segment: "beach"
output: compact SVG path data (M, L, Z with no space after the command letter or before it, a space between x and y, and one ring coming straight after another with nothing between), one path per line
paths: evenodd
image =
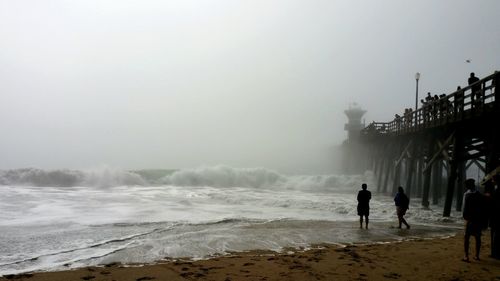
M419 198L412 199L406 217L412 229L398 229L393 197L375 193L370 203L370 229L360 229L356 208L357 183L374 181L371 174L360 175L288 176L261 169L242 170L224 167L170 172L161 178L123 171L109 172L64 171L52 172L33 170L10 170L4 177L6 185L0 186L3 195L0 199L0 274L4 280L131 280L335 280L366 279L434 280L444 274L444 279L492 280L498 276L498 262L487 259L487 251L483 251L484 262L462 263L462 220L460 212L453 212L450 217L442 217L442 206L421 207ZM31 179L32 185L20 184ZM43 186L49 179L52 186ZM76 180L68 185L68 178Z
M483 235L483 244L480 262L473 260L469 263L461 261L463 253L463 234L459 232L456 236L444 238L415 239L406 241L365 244L355 244L344 246L328 244L317 245L305 251L290 249L280 253L268 251L251 251L196 261L185 259L167 259L153 264L141 265L132 265L112 264L96 267L87 267L68 271L31 273L4 276L0 280L61 281L75 280L116 281L171 280L500 280L500 260L489 259L489 236Z

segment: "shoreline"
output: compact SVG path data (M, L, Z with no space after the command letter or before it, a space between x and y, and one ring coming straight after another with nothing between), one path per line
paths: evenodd
M32 281L63 280L125 280L143 281L148 280L326 280L474 280L500 280L500 260L489 258L489 232L483 232L481 260L467 263L461 261L463 253L463 232L459 231L455 236L447 237L406 239L402 241L393 241L357 244L343 246L332 244L316 244L305 250L285 249L281 253L263 250L233 253L201 260L181 259L165 259L152 264L133 264L125 265L117 263L95 267L87 267L63 271L27 273L0 277L0 280L28 280Z
M133 265L151 264L169 260L181 259L191 261L195 261L254 252L265 252L275 254L304 251L322 245L334 245L340 247L358 245L380 244L421 239L441 238L455 235L460 229L455 225L413 224L412 230L399 229L390 221L372 222L370 230L360 229L356 221L319 221L279 220L264 223L237 225L229 225L231 232L221 233L217 224L203 225L204 229L215 225L216 229L209 230L203 237L197 234L176 240L174 236L157 235L147 238L152 243L147 243L133 247L110 252L110 254L101 255L100 248L93 246L107 243L92 244L88 246L40 255L34 255L19 261L4 264L0 266L0 275L13 275L25 273L63 271L89 267L96 267L113 263ZM95 258L85 259L77 254L80 250ZM174 246L173 250L167 250L166 245ZM72 256L64 255L71 252ZM163 251L163 254L154 254ZM228 229L226 224L223 229ZM71 237L64 239L69 241ZM188 239L191 244L187 244Z

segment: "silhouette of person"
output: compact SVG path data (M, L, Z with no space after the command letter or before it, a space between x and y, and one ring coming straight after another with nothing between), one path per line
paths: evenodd
M363 215L365 218L365 228L368 229L369 217L369 202L371 199L371 192L367 190L367 184L363 182L362 187L362 191L361 189L358 193L357 198L358 203L357 208L358 215L360 216L360 228L362 228L363 222Z
M474 236L476 244L475 250L476 250L474 259L479 260L480 249L481 245L481 233L483 225L483 211L482 209L484 201L483 199L483 195L479 193L476 188L474 179L467 179L465 182L466 191L464 195L464 200L463 217L465 221L464 248L464 252L465 254L462 260L469 263L469 244L470 236Z
M430 92L428 92L426 97L425 98L426 103L427 107L427 111L426 109L427 115L427 120L430 120L432 116L432 110L433 98Z
M425 101L426 99L427 103L431 102L433 98L432 97L431 93L429 92L428 91L426 98L425 96Z
M471 71L470 76L468 79L468 84L469 86L479 81L480 79L477 77L476 77L474 72L472 72ZM480 90L481 86L479 84L472 86L472 91L475 92L478 90Z
M462 87L458 86L454 96L454 104L455 114L458 114L459 112L463 112L464 104L464 93L461 88Z
M408 228L406 229L410 229L410 226L404 218L404 216L409 208L409 199L404 192L404 189L400 186L399 185L398 190L398 191L394 199L399 223L399 228L401 229L403 223Z
M399 131L401 128L402 117L400 115L396 114L395 115L395 119L397 131Z
M476 77L474 72L472 72L471 71L470 76L468 79L468 84L469 86L473 85L471 88L472 93L471 94L471 105L474 107L476 107L478 102L476 99L481 97L480 90L481 90L481 86L480 83L475 83L481 80L477 77Z
M420 99L422 100L420 101L422 105L421 107L422 109L422 118L423 122L426 122L427 120L427 116L428 112L427 114L428 109L427 106L428 106L427 101L424 100L424 99Z
M432 100L432 110L433 120L437 120L439 111L439 96L435 94Z

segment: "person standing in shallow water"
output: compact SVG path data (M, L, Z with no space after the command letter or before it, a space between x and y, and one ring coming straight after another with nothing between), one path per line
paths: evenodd
M410 226L404 218L404 216L409 208L409 199L404 192L403 188L399 185L398 190L398 191L394 199L399 223L399 228L401 229L403 223L408 228L406 229L410 229Z
M371 192L367 190L367 184L363 183L362 186L362 190L359 191L357 197L358 204L357 209L358 214L360 217L360 228L364 227L363 226L363 215L365 218L365 228L368 229L369 217L369 202L371 198Z
M484 201L483 195L479 193L476 188L474 179L467 179L465 182L466 191L464 197L463 218L465 221L464 246L464 257L462 260L469 263L469 241L471 236L474 236L476 244L475 250L476 250L475 254L474 259L479 260L480 249L481 245L481 236L482 232L484 211L483 209L485 200Z

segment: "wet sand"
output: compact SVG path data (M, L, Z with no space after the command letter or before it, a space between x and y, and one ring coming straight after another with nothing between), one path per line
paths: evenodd
M91 267L74 270L5 276L1 280L22 280L39 281L52 280L56 281L81 280L133 281L156 280L500 280L500 260L489 259L489 233L485 233L480 261L462 262L463 248L463 236L459 232L456 236L448 238L420 239L410 241L340 247L335 245L319 245L307 251L290 250L280 254L266 251L253 251L197 261L183 260L166 260L155 264L136 266L113 264L101 267Z

